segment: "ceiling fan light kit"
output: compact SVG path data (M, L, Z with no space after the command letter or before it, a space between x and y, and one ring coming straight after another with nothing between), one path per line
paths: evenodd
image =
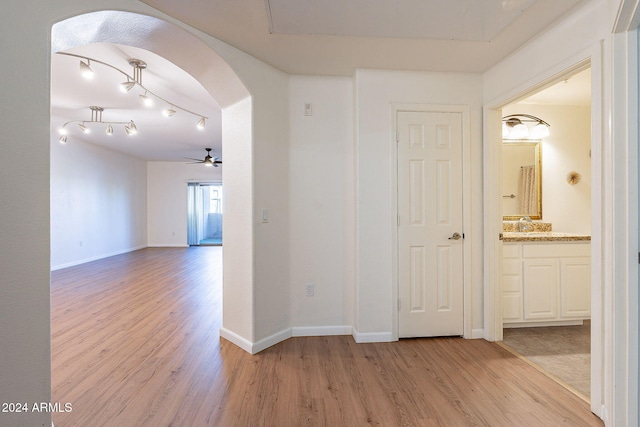
M178 110L194 116L198 118L196 125L197 129L202 130L205 126L205 122L208 117L180 106L160 96L142 85L142 71L147 68L146 62L135 58L128 59L128 63L133 67L133 75L130 75L118 68L106 62L84 56L66 52L57 52L57 54L80 58L80 70L83 77L90 79L94 77L94 72L91 67L91 63L97 63L105 66L117 71L125 76L126 80L119 85L121 91L125 93L131 92L137 85L143 92L138 95L144 106L151 109L157 99L169 106L162 110L162 114L168 118L176 114ZM83 133L90 133L90 128L86 126L89 123L98 123L107 124L106 135L113 135L113 125L123 125L127 135L133 135L137 133L137 129L133 121L125 122L118 122L102 121L102 113L105 109L101 107L91 106L90 108L92 112L91 120L71 120L62 125L60 129L60 133L66 136L68 134L66 126L71 123L77 123Z
M222 163L222 161L216 156L211 156L211 154L212 148L206 148L204 149L208 152L207 153L204 159L187 158L188 160L192 160L195 162L186 163L189 164L203 164L207 167L219 167Z

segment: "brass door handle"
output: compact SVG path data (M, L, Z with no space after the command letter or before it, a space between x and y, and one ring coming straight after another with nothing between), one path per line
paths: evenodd
M460 233L456 232L454 232L452 236L447 239L452 240L458 240L462 238L463 237Z

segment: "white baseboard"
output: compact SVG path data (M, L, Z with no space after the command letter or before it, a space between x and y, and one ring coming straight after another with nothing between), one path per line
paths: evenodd
M391 342L395 341L391 332L358 332L354 327L353 329L352 335L356 343L363 343L386 342Z
M480 339L484 338L484 329L472 329L471 337L469 338L474 339Z
M149 247L146 245L142 245L118 251L103 254L96 256L57 265L51 267L51 271L53 271L78 265L118 255L131 252Z
M224 338L249 353L253 354L252 351L253 344L249 341L240 336L233 332L221 327L219 331L220 337Z
M290 327L284 330L276 333L257 342L253 343L251 350L251 354L255 354L282 341L286 340L292 336L292 331Z
M352 327L344 325L342 326L317 326L295 327L292 328L292 337L318 336L350 335L352 335Z
M148 247L159 248L186 248L190 246L187 244L149 244Z

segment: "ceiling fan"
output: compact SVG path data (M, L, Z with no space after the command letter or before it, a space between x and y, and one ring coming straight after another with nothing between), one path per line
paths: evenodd
M208 167L212 166L217 167L222 164L222 161L218 159L220 158L211 156L211 153L212 149L210 148L204 148L207 152L207 154L203 160L191 158L186 158L189 160L193 160L195 161L187 164L203 164Z

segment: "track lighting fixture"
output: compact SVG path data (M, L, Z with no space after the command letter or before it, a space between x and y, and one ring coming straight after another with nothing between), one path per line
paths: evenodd
M540 118L526 114L513 114L502 118L503 123L502 128L503 139L513 140L532 139L540 139L550 135L549 124ZM527 124L527 123L535 123L531 130Z
M66 143L68 133L67 124L76 123L82 132L86 134L90 133L92 124L98 123L107 125L105 132L108 135L113 135L114 132L113 125L124 125L125 130L128 135L132 135L138 132L135 124L132 120L128 122L121 122L103 121L102 116L104 109L103 107L95 106L90 106L91 114L90 120L73 120L65 123L58 131L62 136L58 139L62 143Z
M153 92L143 85L142 76L143 70L147 68L147 64L143 60L132 58L127 60L133 71L133 76L114 66L103 61L88 57L66 52L56 52L59 54L73 57L80 58L80 67L82 75L88 78L93 77L94 73L91 67L91 62L100 64L115 70L126 77L126 81L120 83L120 90L126 93L131 92L137 85L144 92L137 94L146 107L152 107L155 100L159 100L170 106L162 111L163 115L170 117L177 113L176 109L200 118L197 124L197 128L201 130L204 129L206 120L208 117L175 104ZM100 118L89 121L72 121L64 124L63 129L68 123L75 122L89 130L83 123L98 122L102 123L125 124L126 134L134 134L137 130L133 121L129 122L102 122L101 115L102 110L100 110ZM113 129L108 127L107 134L111 136Z

